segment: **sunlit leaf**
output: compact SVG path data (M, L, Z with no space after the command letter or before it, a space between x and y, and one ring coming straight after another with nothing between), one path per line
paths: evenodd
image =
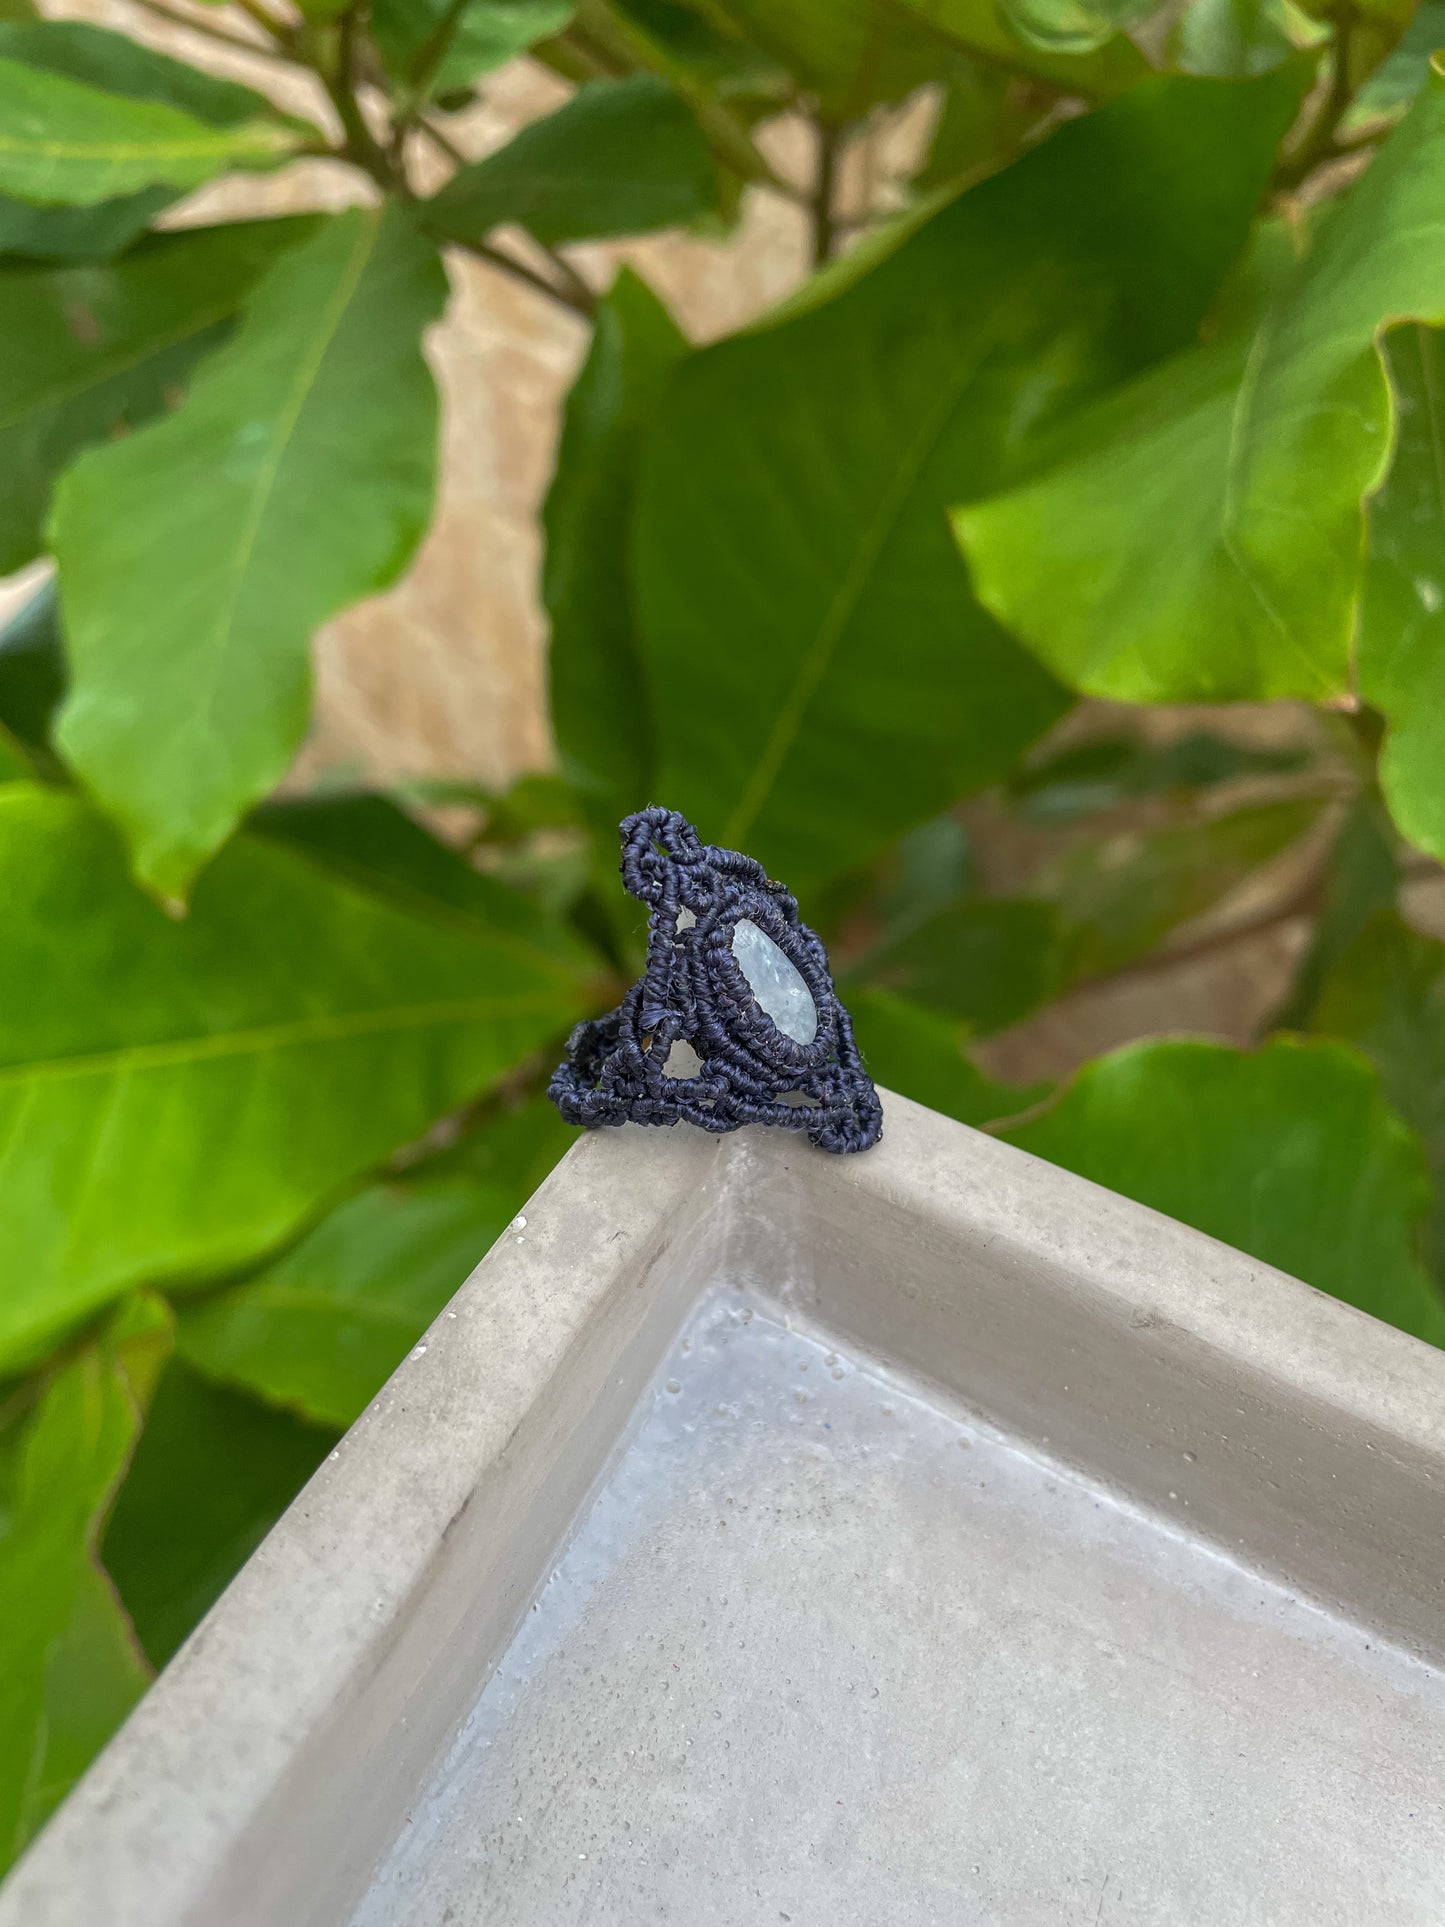
M1196 1041L1154 1041L1128 1046L1083 1068L1050 1111L1004 1134L1021 1147L1208 1233L1432 1343L1445 1343L1445 1305L1430 1286L1415 1255L1415 1239L1431 1197L1419 1141L1386 1105L1371 1066L1343 1044L1279 1039L1253 1054Z
M302 138L297 130L272 120L247 121L231 127L216 127L159 101L130 99L0 56L0 191L25 201L47 204L89 204L154 186L190 189L229 169L262 169L278 166L295 152Z
M401 909L275 843L240 837L205 876L188 917L175 922L130 885L114 834L72 795L10 783L0 794L0 1220L6 1276L0 1303L0 1367L24 1360L49 1338L141 1279L196 1281L259 1258L290 1236L339 1189L566 1027L592 1000L587 983L555 953L510 935Z
M184 231L148 240L118 261L104 265L51 267L11 264L0 269L0 323L7 351L0 359L0 573L16 569L41 551L54 481L85 447L139 427L176 399L200 357L220 343L257 280L275 260L305 239L315 223L295 218Z
M171 418L83 457L58 489L53 532L73 684L57 729L61 751L128 834L138 874L156 893L177 898L248 807L275 785L304 734L310 707L309 638L336 610L392 582L405 566L431 515L436 449L436 398L420 335L445 302L446 281L435 251L396 208L340 214L275 263L254 289L234 338L213 356Z
M1445 77L1437 76L1340 206L1320 222L1314 245L1261 312L1141 379L1062 430L1050 465L1014 492L965 506L955 518L980 596L1061 676L1086 693L1149 701L1335 696L1348 688L1363 538L1362 500L1383 478L1391 437L1389 395L1375 342L1380 328L1408 316L1445 319Z

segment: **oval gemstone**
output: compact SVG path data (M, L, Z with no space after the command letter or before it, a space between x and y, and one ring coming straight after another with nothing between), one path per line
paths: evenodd
M732 952L759 1005L782 1033L803 1046L814 1043L819 1022L816 1007L802 975L778 945L750 919L738 920L731 941Z

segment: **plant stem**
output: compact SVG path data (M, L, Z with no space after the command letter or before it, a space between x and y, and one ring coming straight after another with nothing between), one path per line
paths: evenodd
M357 9L351 6L340 18L335 72L321 77L342 124L346 141L345 156L370 176L385 193L409 197L410 191L404 177L389 154L378 142L366 122L355 92Z
M1335 35L1331 50L1329 89L1314 122L1295 156L1280 167L1276 179L1278 187L1288 190L1300 186L1318 166L1349 149L1336 149L1336 132L1352 100L1350 73L1351 44L1357 16L1351 0L1345 0L1332 13Z
M846 132L843 128L820 122L817 126L817 162L815 180L810 202L812 218L812 264L815 270L825 265L832 256L838 231L834 208L837 183L837 168Z
M447 240L480 260L552 299L589 322L595 311L595 297L589 289L583 297L560 287L505 250L485 241L461 241L450 235Z

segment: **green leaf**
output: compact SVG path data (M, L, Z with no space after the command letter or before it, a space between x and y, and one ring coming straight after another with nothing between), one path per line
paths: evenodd
M1064 429L1045 471L1013 492L964 507L954 519L980 595L1058 674L1086 693L1139 701L1328 698L1347 690L1363 536L1361 500L1381 482L1390 444L1390 405L1375 339L1382 326L1410 316L1445 318L1445 77L1436 76L1265 310L1133 384Z
M156 215L176 197L168 189L144 189L137 193L83 207L40 206L0 195L0 256L59 261L106 260L119 253L148 228Z
M998 1082L979 1069L965 1052L966 1026L882 991L865 990L849 993L848 1006L867 1071L877 1082L943 1114L979 1128L1018 1115L1047 1096L1048 1086L1017 1087Z
M1067 978L1071 981L1109 973L1149 953L1172 929L1211 908L1255 869L1296 841L1319 818L1319 801L1288 800L1242 809L1201 822L1155 831L1130 830L1073 848L1033 879L1031 888L1056 906L1069 928Z
M396 209L352 211L330 219L306 244L278 260L257 285L233 340L209 360L180 409L144 432L86 454L58 490L53 528L73 683L57 732L63 754L127 832L139 877L157 893L178 898L248 807L277 783L305 730L310 706L309 637L335 611L392 583L405 567L431 515L436 449L436 393L419 338L445 302L446 280L435 251Z
M0 1624L5 1628L5 1664L0 1670L0 1870L5 1867L48 1815L144 1688L148 1674L121 1609L96 1559L104 1520L132 1452L154 1381L170 1343L170 1317L160 1300L143 1296L119 1312L99 1338L52 1371L22 1439L17 1484L0 1544Z
M1024 899L966 899L942 909L870 958L856 972L863 982L967 1023L975 1033L985 1034L1007 1027L1052 997L1060 987L1064 963L1064 932L1051 905Z
M0 26L0 58L70 79L114 95L171 106L215 128L234 128L276 112L270 100L251 89L169 57L122 34L76 20L45 20Z
M794 75L802 91L813 96L824 119L837 125L856 120L879 102L900 100L923 82L937 77L941 64L938 38L909 17L913 9L889 4L889 0L709 0L699 10L711 21L766 52Z
M484 933L521 939L582 974L598 962L563 926L540 910L531 898L473 867L460 853L435 838L390 798L365 792L344 792L272 802L255 812L247 825L255 834L302 850L338 874L402 907L434 916L443 911Z
M1340 125L1341 136L1348 138L1364 130L1399 118L1425 85L1430 69L1431 56L1445 45L1445 0L1421 0L1397 45L1358 90Z
M1358 640L1358 676L1361 695L1384 713L1389 724L1378 770L1381 787L1396 823L1411 843L1445 858L1445 547L1445 349L1438 331L1416 326L1390 336L1384 353L1397 401L1398 440L1389 476L1368 510L1369 554L1365 575Z
M79 267L0 267L0 324L8 351L0 362L0 572L13 571L40 551L54 481L84 447L132 430L164 410L201 356L220 342L244 299L269 265L313 230L314 222L296 218L184 231L154 238L113 264Z
M1323 990L1340 958L1351 948L1376 911L1395 906L1399 878L1394 842L1384 810L1376 799L1366 794L1352 804L1334 840L1310 940L1294 971L1290 989L1272 1021L1272 1028L1300 1029L1309 1027Z
M567 402L555 474L543 514L547 548L542 593L552 623L549 662L553 725L564 762L602 814L614 823L650 796L656 757L626 559L642 434L658 407L669 376L687 352L687 342L647 285L625 266L597 311L592 347Z
M29 752L48 752L52 718L65 689L65 669L59 633L53 582L49 582L0 629L0 727Z
M130 886L112 831L71 794L11 783L0 794L0 1125L0 1242L9 1275L0 1305L0 1369L34 1355L35 1347L141 1279L197 1280L254 1261L279 1245L340 1189L582 1015L592 994L565 961L515 937L408 912L331 875L301 854L243 835L204 877L188 918L175 922Z
M973 600L945 521L947 504L993 486L1018 458L1018 445L1062 409L1188 340L1239 244L1297 92L1292 76L1235 85L1164 78L1060 129L1047 143L945 206L872 272L814 311L706 349L678 370L645 455L635 553L640 617L662 754L657 789L719 843L747 847L797 889L851 866L962 794L999 778L1064 707L1064 694Z
M311 1425L203 1379L174 1357L160 1379L147 1424L103 1540L103 1557L151 1666L162 1668L252 1553L334 1444L336 1431Z
M1365 922L1351 944L1332 958L1312 1014L1312 1028L1349 1040L1375 1064L1388 1102L1413 1129L1423 1144L1433 1183L1433 1205L1426 1223L1425 1257L1437 1283L1445 1286L1445 946L1410 931L1393 910L1381 909Z
M496 154L464 168L424 207L425 218L438 234L465 242L479 240L500 223L517 222L546 244L642 233L689 222L716 208L716 181L709 149L693 117L676 94L657 77L641 73L625 80L590 82L554 113L529 124Z
M1130 25L1152 10L1155 0L1001 0L1004 17L1021 39L1052 53L1091 54L1105 45L1120 28Z
M1126 37L1117 33L1090 52L1071 52L1047 47L1021 34L1009 10L988 0L900 0L907 13L924 22L958 46L1014 73L1031 75L1069 93L1096 100L1111 100L1148 77L1152 70L1142 54ZM1090 9L1096 19L1104 9Z
M576 10L576 0L473 0L459 12L446 53L431 74L426 92L437 95L464 88L566 26ZM371 30L390 75L400 83L418 78L418 66L455 10L450 0L373 0L370 12Z
M1049 1112L1003 1134L1020 1147L1172 1216L1432 1343L1445 1343L1445 1308L1430 1287L1413 1252L1418 1225L1429 1204L1429 1185L1418 1142L1383 1101L1373 1070L1355 1052L1339 1044L1279 1038L1253 1054L1199 1041L1151 1041L1126 1047L1084 1067Z
M346 1428L356 1419L469 1275L574 1136L543 1098L516 1117L501 1117L479 1135L502 1140L490 1178L455 1170L373 1185L347 1201L258 1276L181 1312L179 1347L191 1366L313 1419Z
M1096 737L1032 761L1009 779L1008 792L1025 816L1042 824L1066 824L1084 815L1111 810L1133 800L1163 794L1184 795L1252 776L1282 774L1298 770L1306 759L1303 751L1258 750L1203 731L1194 731L1163 746L1153 746L1135 736Z
M89 204L157 185L190 190L228 169L261 169L278 166L295 154L301 137L297 130L272 120L256 120L229 127L215 127L161 102L128 99L10 59L0 58L0 191L26 201L48 204Z
M1173 64L1182 71L1225 78L1239 78L1267 72L1287 61L1301 45L1315 44L1328 37L1326 27L1309 21L1289 0L1191 0L1175 25L1171 38Z

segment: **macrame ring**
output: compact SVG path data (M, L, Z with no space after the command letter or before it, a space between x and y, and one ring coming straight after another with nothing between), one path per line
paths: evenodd
M822 943L800 919L795 899L749 856L704 844L681 814L654 806L623 821L621 870L629 893L650 906L647 968L615 1011L577 1026L548 1090L566 1121L587 1127L688 1122L716 1133L759 1122L802 1132L826 1151L866 1150L881 1133L881 1105L861 1063L849 1018L836 996ZM800 976L816 1012L816 1035L806 1045L784 1033L764 1009L732 949L736 927L749 920L777 949ZM669 1075L665 1063L677 1042L690 1044L701 1064L697 1074Z

